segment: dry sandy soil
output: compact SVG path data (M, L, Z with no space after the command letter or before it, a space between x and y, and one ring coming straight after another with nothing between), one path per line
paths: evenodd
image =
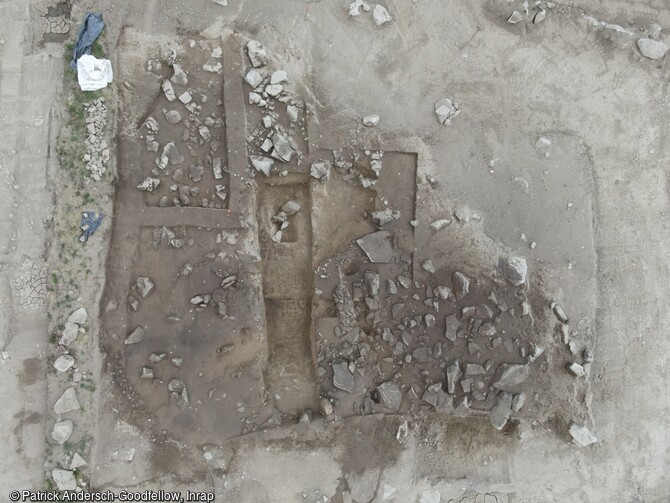
M512 0L384 2L393 20L377 27L370 11L351 18L348 1L197 1L147 0L143 2L1 3L0 18L12 21L0 33L1 202L0 301L3 354L0 366L6 398L1 433L9 455L3 458L0 490L54 488L69 475L75 453L87 461L72 471L80 487L93 490L152 489L212 492L217 501L280 502L664 502L670 497L668 358L668 267L666 214L669 210L667 60L643 57L636 40L670 28L670 11L664 2L544 2L526 7ZM65 73L62 51L88 10L102 12L107 25L101 44L115 71L115 83L101 94L109 115L100 133L111 148L108 172L99 180L71 181L67 152L76 152L74 73ZM257 69L265 78L282 69L289 76L276 100L242 79L252 67L246 48L250 39L263 43L269 60ZM80 212L92 208L106 215L102 228L84 245L75 247ZM500 258L524 257L529 268L525 283L512 286L501 271ZM58 345L69 315L81 306L89 313L74 343ZM462 111L448 127L438 123L433 104L448 96ZM369 235L379 239L386 258L375 263L356 241ZM72 386L81 407L56 415L53 404ZM598 437L592 445L577 446L568 430L576 421ZM63 445L52 440L54 422L71 419L75 430ZM275 163L267 175L254 168L250 156L273 157L265 138L273 142ZM77 359L73 370L55 372L53 361L66 352ZM518 365L526 378L504 385L504 365ZM311 172L320 161L330 162L329 179L318 180ZM569 362L584 364L586 376L575 377L565 369ZM288 138L293 158L278 160L282 138ZM296 214L276 217L288 200L300 204ZM191 98L173 99L162 88L170 78L177 97L187 91ZM161 180L155 190L137 190L146 179ZM376 127L362 125L369 113L381 116ZM454 273L463 273L471 282L466 293ZM179 152L160 159L169 141ZM380 223L378 212L389 208L390 222ZM187 82L174 77L176 65L187 73ZM566 324L553 307L556 301L567 314ZM522 17L517 24L506 21L515 9ZM252 103L256 89L268 107ZM140 326L144 336L127 339Z

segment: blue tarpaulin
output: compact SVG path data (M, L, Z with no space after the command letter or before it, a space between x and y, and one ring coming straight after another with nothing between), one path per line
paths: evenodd
M82 215L80 223L80 227L83 232L80 238L81 243L85 243L92 234L97 230L101 223L103 218L102 214L92 211L84 211Z
M105 25L101 13L88 13L80 29L73 51L73 58L70 67L76 70L78 59L85 54L91 54L91 50L94 43L102 31Z

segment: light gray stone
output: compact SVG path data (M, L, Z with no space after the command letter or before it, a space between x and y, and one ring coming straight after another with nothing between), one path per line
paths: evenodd
M489 414L489 419L491 423L496 429L501 430L506 424L509 419L511 413L512 401L513 399L510 393L503 391L498 394L495 406L491 410Z
M78 468L86 465L87 463L85 459L77 453L74 453L74 454L70 463L70 470L74 470Z
M452 278L453 290L457 300L460 300L469 294L470 279L461 272L456 271L452 274Z
M507 22L510 24L516 24L520 22L523 18L522 14L516 10L512 12L512 14L508 17Z
M452 342L455 342L457 337L457 333L460 323L456 315L453 314L446 317L445 337Z
M278 70L274 72L273 72L270 79L270 84L273 85L282 83L287 81L288 80L288 76L286 71L282 70Z
M80 405L76 396L75 388L71 387L66 390L56 402L54 406L54 412L58 415L62 415L72 411L80 409Z
M168 142L164 147L162 153L163 156L167 157L168 161L170 165L177 165L183 163L184 159L183 155L179 151L174 142Z
M74 424L70 419L58 422L57 421L54 425L52 432L52 437L57 443L61 445L65 443L71 436L73 432L74 428Z
M169 110L165 112L165 116L168 123L173 124L178 124L182 119L180 112L176 110Z
M333 384L335 387L348 393L353 393L355 386L355 381L354 377L350 371L347 362L343 361L337 361L332 363L333 373Z
M494 387L501 390L509 391L523 382L528 378L529 368L527 365L515 364L509 364L505 363L500 366L501 372L499 379L493 384Z
M502 274L512 285L517 286L524 284L526 282L527 270L527 263L525 259L521 257L501 257L499 260L499 268Z
M166 99L170 102L171 102L175 101L176 97L176 96L172 83L168 80L164 80L162 84L162 89L165 95Z
M379 385L377 388L381 404L387 409L393 412L397 412L400 407L402 399L402 394L399 385L394 382L389 381Z
M368 115L363 118L363 124L367 127L374 127L378 125L380 121L380 116L376 114L370 114L372 115Z
M254 69L250 69L245 76L245 81L253 88L255 88L261 84L263 80L263 76L258 71Z
M655 40L648 38L642 38L637 41L637 43L641 53L646 57L655 60L662 58L666 53L669 47L664 43L660 41Z
M153 291L154 287L154 283L150 278L146 277L137 277L136 284L138 291L143 298L145 298Z
M383 5L377 4L373 10L373 21L377 26L381 26L388 23L392 21L392 19L388 11Z
M456 385L461 377L462 373L458 360L453 360L448 364L447 369L447 384L448 392L452 394L455 393Z
M58 469L52 469L52 477L56 486L59 491L73 491L77 489L77 485L76 478L73 472L68 470Z
M126 338L124 342L126 345L139 343L143 341L145 336L146 331L144 327L139 326L133 330Z
M88 316L87 310L83 307L74 311L68 318L68 322L75 323L79 325L86 323Z
M65 372L74 366L75 360L71 355L60 355L55 361L53 365L56 370L60 372Z
M328 180L330 174L330 170L331 166L329 162L325 161L318 161L311 164L310 171L310 175L314 178L322 182L324 182Z
M258 68L267 65L267 53L266 49L263 44L259 42L254 40L250 40L247 44L247 54L251 63L254 68Z
M59 341L59 345L64 346L68 346L76 340L79 333L79 326L75 323L67 321L65 324L62 336Z
M598 441L596 436L582 424L573 421L569 428L569 432L572 437L574 442L583 447L590 445Z
M275 161L272 159L264 156L256 155L250 155L249 158L252 165L256 170L262 173L266 176L269 176L270 173Z
M374 263L389 263L393 257L393 249L389 232L383 231L373 232L357 240L356 242L365 253L370 261Z

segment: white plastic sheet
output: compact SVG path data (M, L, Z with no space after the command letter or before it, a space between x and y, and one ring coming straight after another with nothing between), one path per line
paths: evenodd
M82 91L95 91L106 87L113 79L113 74L111 62L105 59L98 59L91 55L83 55L77 61L78 82Z

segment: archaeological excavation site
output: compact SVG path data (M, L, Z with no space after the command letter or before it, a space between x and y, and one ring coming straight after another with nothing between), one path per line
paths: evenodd
M603 3L502 0L437 1L201 0L92 1L10 0L0 4L9 31L0 31L0 124L7 138L0 151L2 226L0 325L4 331L1 366L6 392L2 501L197 501L260 503L573 503L670 501L670 441L668 375L667 241L670 194L667 93L670 8L661 0Z

